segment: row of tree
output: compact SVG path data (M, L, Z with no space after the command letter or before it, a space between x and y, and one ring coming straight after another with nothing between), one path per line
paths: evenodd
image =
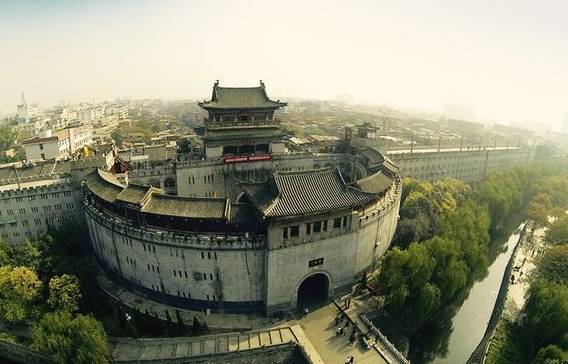
M384 308L397 322L409 336L416 332L444 308L456 301L459 294L469 289L471 283L485 274L490 260L491 238L503 232L510 217L524 210L534 195L548 191L540 183L545 178L563 173L557 166L541 165L513 169L507 172L492 174L474 189L461 181L450 179L432 183L404 180L400 220L394 240L395 247L387 252L378 281L379 288L384 298ZM551 179L545 186L551 186L555 184Z
M17 161L25 159L25 154L22 146L18 144L18 141L21 141L21 137L19 133L11 124L11 120L4 120L0 126L0 152L4 152L14 148L14 156L9 156L4 153L1 153L0 158L0 163L5 163Z
M524 310L524 319L519 323L517 339L521 342L517 346L521 352L521 356L535 364L554 363L564 363L568 361L568 217L565 212L568 207L568 178L555 177L548 179L546 186L539 199L549 201L549 215L560 215L550 225L548 219L542 220L542 225L549 225L544 239L548 246L544 252L538 257L536 270L532 277Z
M79 314L88 285L81 285L80 281L86 282L94 276L81 254L82 238L77 229L69 226L50 235L46 235L36 241L19 248L0 242L0 319L12 327L31 325L31 348L53 357L57 363L108 363L110 347L102 324L91 315ZM16 338L5 335L11 342Z

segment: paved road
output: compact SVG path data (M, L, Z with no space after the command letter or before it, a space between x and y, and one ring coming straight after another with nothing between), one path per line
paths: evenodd
M515 278L515 284L509 286L505 303L505 308L503 312L502 317L511 321L516 321L525 304L526 298L526 293L529 288L531 279L531 274L536 267L535 260L540 254L544 248L544 242L545 228L539 228L534 231L532 237L527 236L515 256L513 266L521 268L517 270L514 269L512 274Z
M369 350L363 349L360 345L358 340L353 346L349 346L349 337L350 331L344 336L337 337L335 334L335 318L338 310L331 304L318 309L311 313L306 317L300 320L300 324L305 334L309 339L325 363L330 364L343 364L345 360L351 354L355 359L354 364L386 364L386 361L373 349Z

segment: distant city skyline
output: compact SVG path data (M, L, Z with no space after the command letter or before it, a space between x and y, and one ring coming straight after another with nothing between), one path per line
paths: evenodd
M564 20L568 5L560 1L503 0L497 3L483 0L477 2L441 0L436 5L419 1L408 3L377 1L342 2L317 0L309 2L223 1L209 2L187 1L26 1L0 1L0 45L3 55L0 71L0 114L14 114L23 88L27 100L46 106L63 100L84 101L117 98L203 99L209 96L211 83L218 78L226 86L257 85L259 79L264 79L272 96L335 100L339 96L369 104L381 104L442 112L447 105L464 105L475 111L477 117L506 123L534 120L562 130L564 114L568 111L568 46L568 25Z

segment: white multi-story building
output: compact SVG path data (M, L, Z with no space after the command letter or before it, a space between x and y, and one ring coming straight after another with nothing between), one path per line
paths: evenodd
M19 163L0 168L0 238L11 244L21 244L47 233L49 228L55 228L67 222L80 224L84 223L80 200L81 194L80 181L95 168L109 169L114 160L112 152L70 161L43 161L35 163Z
M45 160L52 159L64 159L69 157L75 153L75 151L86 145L91 144L93 136L93 129L92 125L81 125L76 127L71 127L55 132L47 131L42 135L26 140L22 143L26 154L26 159L29 161Z
M128 117L128 108L126 105L118 104L112 104L114 105L107 106L105 110L106 115L108 116L112 115L116 116L121 120L127 119Z
M9 241L13 243L19 243L36 238L46 233L50 227L56 227L66 222L77 222L81 217L81 207L78 201L80 190L73 185L70 178L57 178L16 183L0 186L0 237L5 241Z
M469 149L451 148L439 149L395 150L387 152L387 156L400 168L400 172L403 177L409 177L421 180L435 181L447 178L454 178L469 182L481 182L489 173L505 170L520 165L532 163L535 158L535 148L529 147L496 147L494 148L473 148Z

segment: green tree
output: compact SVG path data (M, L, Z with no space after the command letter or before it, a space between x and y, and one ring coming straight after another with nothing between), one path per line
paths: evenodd
M8 332L0 332L0 341L8 342L9 343L13 344L17 344L17 340L16 336Z
M533 345L536 350L544 346L555 342L568 334L568 286L543 280L539 280L532 283L528 292L528 297L525 308L526 316L525 325L531 336Z
M408 252L395 248L388 252L385 256L383 267L379 280L382 289L385 296L385 304L388 310L392 312L400 311L405 305L406 299L410 293L407 285L405 272L408 259Z
M18 322L29 318L32 311L32 303L38 299L42 288L42 284L34 271L26 267L15 267L5 266L0 268L0 316L8 322Z
M412 243L420 241L431 236L432 232L432 221L426 214L418 212L415 217L411 218L402 219L399 223L393 240L393 244L405 248Z
M69 274L75 275L83 285L88 286L94 278L92 266L86 260L83 251L88 238L85 229L79 229L76 225L70 224L65 224L58 229L53 231L34 242L40 252L41 262L38 273L43 280L47 281L54 276Z
M500 230L510 214L521 207L523 203L523 179L517 175L518 170L514 170L510 172L498 173L489 175L486 179L474 192L474 197L476 201L487 207L491 218L491 230L495 232Z
M471 280L475 279L482 276L488 266L489 236L490 218L486 207L481 205L474 200L470 198L461 204L459 209L450 215L441 222L440 232L443 237L448 240L453 241L460 245L461 254L467 265L470 272L472 273Z
M427 283L420 288L416 308L416 319L422 322L426 320L434 313L438 310L441 302L441 293L439 288L435 284Z
M19 136L19 134L16 129L15 129L9 124L5 123L0 125L0 151L4 151L8 149L13 146L16 142Z
M546 250L542 256L538 259L537 264L538 267L537 272L538 276L549 281L561 283L568 283L568 245L561 245L552 247Z
M15 265L24 266L28 267L36 271L38 270L41 264L41 253L37 247L37 245L30 242L27 242L25 246L20 250L19 250L17 255L18 256L14 257Z
M536 186L537 193L543 193L547 194L551 197L553 205L561 208L564 210L568 209L568 177L557 172L553 175L545 176L539 179L538 183Z
M402 272L407 280L407 283L412 289L414 293L428 283L434 271L435 265L435 261L429 253L427 247L423 244L412 244L404 253L406 256L406 264L404 268L404 272Z
M466 265L460 258L459 246L453 241L439 237L434 237L425 243L432 258L436 263L436 267L433 275L432 280L440 290L442 301L445 302L456 294L458 290L464 287L467 282L468 270Z
M14 265L14 256L16 255L15 248L11 245L7 244L4 240L0 240L0 266Z
M568 362L568 352L564 351L559 347L555 345L549 345L539 350L535 358L532 362L532 364L562 364Z
M527 209L527 217L535 222L539 226L548 226L548 217L552 208L552 199L550 195L546 193L538 193L531 201Z
M105 333L102 324L91 316L78 315L75 319L69 312L59 311L45 314L40 321L32 326L32 347L37 350L53 357L56 363L66 364L69 363L86 364L97 363L108 363L110 355L110 347Z
M568 216L564 216L556 219L551 225L545 234L545 241L552 244L568 244Z
M438 216L443 217L455 211L459 203L460 205L471 192L471 187L462 181L452 178L434 182L430 195L431 202L434 210Z
M75 276L67 274L53 277L49 282L49 297L47 302L54 310L63 310L73 313L79 310L79 302L81 298L81 293L79 281Z

